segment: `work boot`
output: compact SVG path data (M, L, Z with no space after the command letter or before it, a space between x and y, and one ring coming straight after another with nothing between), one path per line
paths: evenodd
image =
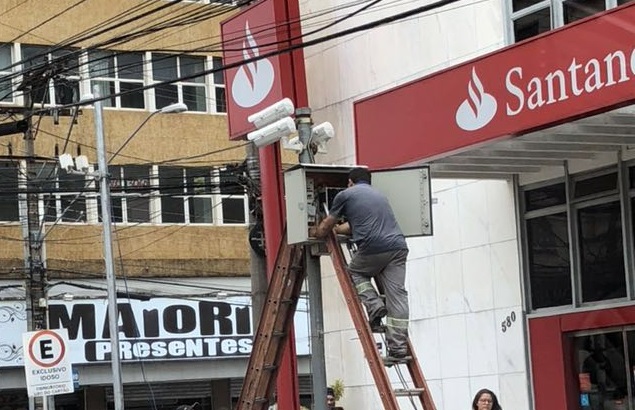
M381 333L385 332L385 328L381 322L383 318L387 315L387 311L386 307L382 306L369 318L369 322L371 329L374 333Z

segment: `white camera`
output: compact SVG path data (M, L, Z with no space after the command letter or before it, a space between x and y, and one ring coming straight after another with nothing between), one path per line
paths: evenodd
M75 165L73 159L71 155L67 153L66 153L59 156L59 163L60 167L66 171L67 173L71 173L74 169Z
M77 170L85 173L88 172L89 168L89 163L87 158L85 155L81 155L77 157L76 156L75 162L76 168Z
M286 117L255 131L248 133L247 138L248 140L253 142L257 147L261 147L269 145L279 141L282 137L286 137L296 132L296 128L294 120L290 117Z
M328 122L325 122L312 128L311 137L311 141L317 144L323 144L329 141L334 136L335 132L332 124Z
M284 99L258 112L248 116L248 121L253 124L257 128L261 128L290 115L294 114L294 103L288 98L284 98Z

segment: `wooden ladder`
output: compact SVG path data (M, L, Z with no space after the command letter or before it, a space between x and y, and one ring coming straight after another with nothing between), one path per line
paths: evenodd
M273 395L278 368L293 318L305 275L302 257L304 253L302 245L287 245L285 233L279 249L274 272L270 281L265 304L255 337L246 375L243 384L237 410L266 410ZM332 232L327 238L327 247L333 262L337 276L362 345L367 360L385 410L400 410L397 398L405 396L419 400L424 410L436 410L436 409L410 340L408 342L409 357L401 360L390 360L382 358L354 285L347 271L347 262L336 235ZM413 386L405 388L393 388L386 367L398 367L405 366L410 375Z
M303 247L299 245L287 245L286 232L282 239L278 252L274 271L270 279L268 290L252 349L238 404L237 410L266 410L273 395L275 388L276 377L296 308L305 275L303 264Z

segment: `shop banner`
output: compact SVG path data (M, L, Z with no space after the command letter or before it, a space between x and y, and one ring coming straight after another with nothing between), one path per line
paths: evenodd
M518 135L633 103L635 99L635 31L632 23L635 19L635 3L627 5L514 45L357 102L354 106L357 152L357 161L374 169L388 168L437 158L497 139Z
M250 297L230 297L225 299L188 299L154 298L147 301L129 300L119 300L119 318L120 358L124 361L208 359L249 356L252 349L253 325ZM109 361L112 353L108 323L107 302L103 298L71 301L49 301L49 329L66 329L69 335L68 352L71 364L97 363ZM22 334L27 331L25 301L0 301L0 368L24 365ZM309 355L309 325L306 299L299 299L295 317L296 349L298 355Z

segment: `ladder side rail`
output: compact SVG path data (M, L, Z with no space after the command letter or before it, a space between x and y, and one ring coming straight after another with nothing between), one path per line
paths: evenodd
M366 319L354 285L346 268L346 261L340 245L334 232L331 232L327 237L327 246L333 262L336 273L350 312L358 335L362 344L367 360L385 410L399 410L399 406L378 348L377 348L373 334Z
M298 251L298 246L287 245L286 234L280 243L275 268L270 280L265 301L256 333L254 337L252 350L238 403L237 410L255 410L264 409L272 392L277 373L277 368L282 356L283 348L292 320L287 320L288 316L293 317L302 282L303 271L299 273L294 267L302 253ZM289 281L297 281L300 285L288 287ZM267 366L271 364L275 365L272 369ZM294 298L293 292L297 292Z
M419 399L425 410L436 410L436 408L426 381L419 362L413 345L409 335L407 342L408 355L412 358L406 364L408 370L412 381L416 389L422 389L421 393L416 395ZM382 284L376 282L376 285L380 294L384 294L384 290L381 285Z
M418 396L425 410L436 410L436 408L429 388L421 368L413 346L410 337L408 339L408 348L409 354L412 358L412 360L408 361L407 366L409 372L413 383L416 388L423 388L423 391Z

